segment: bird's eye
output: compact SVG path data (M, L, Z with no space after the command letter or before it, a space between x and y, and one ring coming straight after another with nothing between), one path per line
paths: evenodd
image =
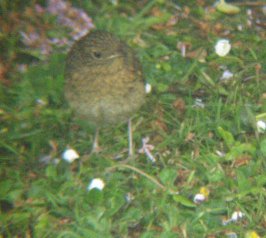
M101 52L95 51L92 53L94 58L99 59L103 56L102 55Z

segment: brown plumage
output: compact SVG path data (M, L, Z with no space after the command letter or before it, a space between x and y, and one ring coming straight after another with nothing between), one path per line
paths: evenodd
M75 43L68 54L66 61L65 78L66 76L65 96L71 107L75 112L77 116L92 123L98 128L108 125L114 125L128 120L140 107L144 103L145 91L141 68L140 64L131 48L130 48L123 42L110 33L102 31L95 31L83 37ZM96 135L96 141L94 146L97 146L97 132Z

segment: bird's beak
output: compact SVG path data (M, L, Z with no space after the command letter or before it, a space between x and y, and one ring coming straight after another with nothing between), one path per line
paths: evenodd
M107 58L110 59L116 58L122 56L119 54L115 54L110 56Z

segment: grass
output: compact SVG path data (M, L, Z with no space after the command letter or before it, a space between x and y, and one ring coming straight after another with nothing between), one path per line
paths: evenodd
M228 16L214 11L206 14L203 6L211 6L211 1L197 1L202 4L195 5L196 1L178 1L181 10L176 10L175 1L121 2L116 6L110 2L76 1L76 5L88 11L97 28L113 31L135 49L142 63L146 81L154 87L145 105L133 119L135 149L141 148L141 138L150 137L149 143L155 147L152 152L157 161L154 165L142 154L137 154L135 160L125 164L121 163L127 154L122 154L122 161L116 161L112 159L127 147L126 125L103 129L100 138L104 151L96 155L89 155L94 130L86 123L74 118L64 100L63 94L65 54L52 54L49 59L30 66L27 72L11 74L12 84L8 86L2 84L0 88L0 136L1 166L0 171L1 237L185 237L266 237L265 228L266 177L265 173L266 143L265 133L258 133L256 126L256 117L262 117L266 110L265 89L265 35L261 29L246 26L247 17L244 6L238 15ZM230 54L221 58L214 53L214 45L219 38L229 38L232 45ZM177 42L186 42L189 52L202 48L206 54L204 62L199 62L195 54L185 59L177 48ZM70 164L60 158L67 145L75 148L81 155L80 159ZM101 178L106 184L102 191L94 190L88 191L87 187L92 178ZM234 74L233 80L225 81L220 80L224 65ZM223 225L223 221L228 220L236 210L245 214L242 219ZM207 199L199 205L193 202L194 195L204 193ZM178 20L174 25L166 24L175 13ZM197 98L203 99L204 107L194 106ZM39 160L49 157L52 162L45 164ZM243 25L243 31L236 30L239 24ZM217 151L223 152L225 156L218 156ZM260 8L251 8L259 14Z

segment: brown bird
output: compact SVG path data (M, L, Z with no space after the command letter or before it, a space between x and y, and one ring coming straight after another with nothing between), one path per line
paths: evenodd
M144 102L145 96L144 80L142 74L141 66L132 49L128 47L125 43L117 38L113 34L103 31L95 31L88 34L75 42L67 56L65 74L66 79L65 92L65 96L70 106L75 112L77 116L87 121L96 126L96 132L93 147L93 151L98 151L98 134L99 128L110 125L114 125L128 120L129 150L129 156L133 155L133 150L131 126L131 122L130 118L141 106Z

